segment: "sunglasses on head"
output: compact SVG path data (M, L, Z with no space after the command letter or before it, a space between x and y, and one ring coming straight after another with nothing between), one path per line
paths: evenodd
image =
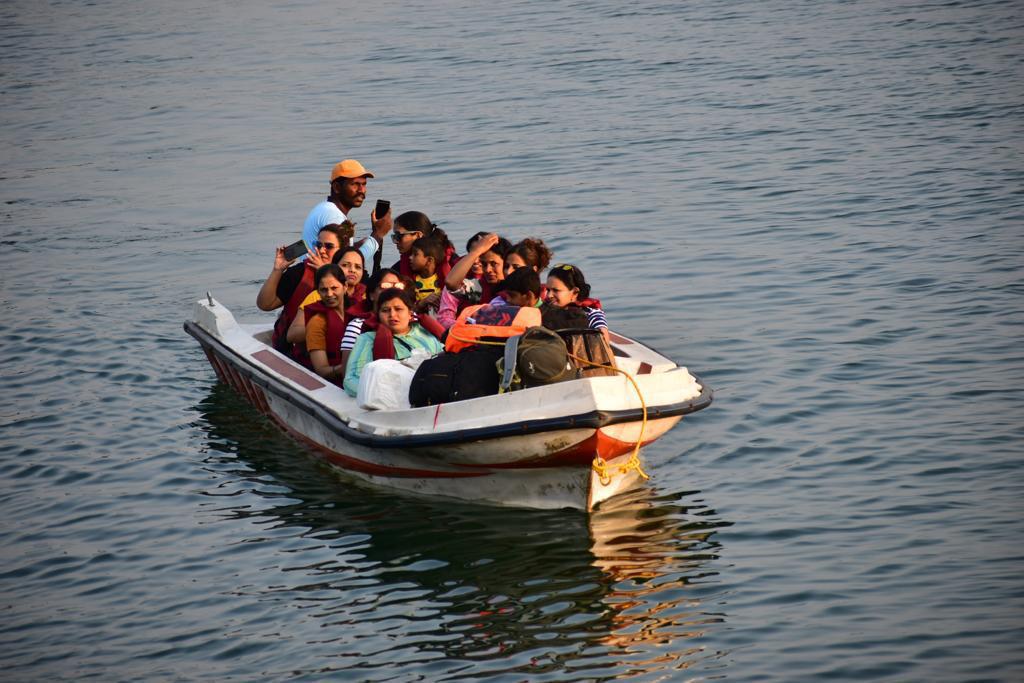
M380 289L386 289L395 288L401 290L405 290L405 284L401 282L382 282L378 285Z
M338 248L338 245L333 243L327 242L317 241L313 243L315 248L322 248L330 250Z

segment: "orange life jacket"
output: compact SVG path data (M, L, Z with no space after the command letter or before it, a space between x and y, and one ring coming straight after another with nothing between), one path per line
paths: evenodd
M470 306L463 309L454 325L449 330L444 349L450 353L455 353L474 346L482 340L502 341L506 339L523 333L527 328L541 325L541 314L539 309L534 307L496 306L485 304Z

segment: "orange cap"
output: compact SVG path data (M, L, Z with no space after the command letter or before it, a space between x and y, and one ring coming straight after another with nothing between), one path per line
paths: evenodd
M333 168L331 174L331 182L340 177L345 178L374 177L373 173L364 168L362 164L356 160L350 159L346 159L336 164Z

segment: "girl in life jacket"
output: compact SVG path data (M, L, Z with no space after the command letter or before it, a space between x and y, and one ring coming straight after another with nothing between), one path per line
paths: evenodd
M343 275L343 282L346 306L357 304L364 301L366 288L362 281L364 271L363 256L360 250L355 247L346 247L337 251L332 258L332 262L338 266ZM296 346L292 356L300 362L306 362L306 352L301 347L305 340L305 330L306 316L296 315L288 329L286 338L288 342ZM320 294L315 288L302 301L299 306L299 310L304 310L308 305L320 301Z
M421 349L433 355L441 352L444 348L439 339L444 329L426 315L414 320L415 294L403 288L392 287L380 290L375 306L375 319L368 319L364 325L370 330L362 332L357 340L348 361L344 377L343 387L350 396L357 396L361 372L368 362L387 358L402 360L411 356L414 350Z
M340 343L345 327L345 277L343 271L334 263L321 266L316 272L316 287L320 297L319 301L307 305L304 310L305 326L305 342L312 368L320 376L335 383L340 383L344 375L344 367L341 363Z
M577 316L581 322L585 318L587 327L601 330L606 340L610 339L607 321L599 300L590 297L590 285L586 282L582 271L573 265L563 264L554 266L548 273L542 313L545 327L556 329L568 326L560 322L568 316Z
M439 322L446 328L450 327L457 319L459 312L468 305L490 302L494 298L496 285L504 279L506 258L512 249L510 242L494 233L485 233L474 241L468 253L453 266L445 281L445 290L442 295L437 317ZM476 278L470 278L470 272L478 262L481 274Z

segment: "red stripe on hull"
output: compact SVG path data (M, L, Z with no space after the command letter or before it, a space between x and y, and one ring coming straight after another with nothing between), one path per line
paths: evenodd
M261 388L253 384L252 388L257 401L257 407L262 413L266 414L270 412L269 404L266 400L265 394Z
M258 361L272 370L308 390L314 390L322 388L326 385L308 374L290 364L279 356L268 350L262 350L252 354L252 358Z
M290 427L269 410L267 415L272 418L276 424L295 439L314 451L322 458L342 469L354 471L376 476L399 478L425 478L430 479L461 478L487 476L487 472L441 471L383 465L366 461L331 450L299 433Z
M596 429L595 433L578 443L560 451L533 459L502 463L478 464L458 463L459 467L498 469L522 469L564 467L589 467L596 455L600 455L605 460L612 460L630 452L635 448L635 442L624 442L607 435ZM654 441L653 440L642 442L642 447Z
M218 378L223 382L228 382L219 365L212 350L207 346L202 346L203 350L210 364Z

